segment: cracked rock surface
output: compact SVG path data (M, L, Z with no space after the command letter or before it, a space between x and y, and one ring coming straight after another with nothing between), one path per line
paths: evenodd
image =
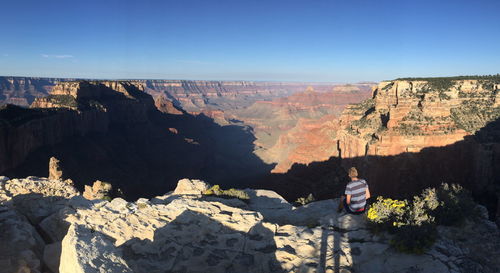
M251 198L249 202L233 199L203 196L198 193L208 186L200 181L183 181L179 188L174 192L148 200L142 198L132 203L116 197L111 201L84 199L66 183L32 177L22 180L0 179L0 196L2 203L0 214L0 227L14 235L0 236L0 265L7 265L23 272L228 272L499 272L500 249L498 228L484 217L475 223L468 223L462 227L438 227L439 238L433 247L421 256L397 253L389 246L390 234L374 235L367 230L364 216L337 214L336 209L337 200L323 200L298 208L292 206L274 192L262 190L245 190ZM27 192L37 195L37 199L15 202L16 192L21 196ZM24 182L29 190L21 190Z

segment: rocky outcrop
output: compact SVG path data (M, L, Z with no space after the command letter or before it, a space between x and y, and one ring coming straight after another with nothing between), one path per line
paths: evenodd
M489 87L487 80L449 80L449 86L443 87L434 86L432 81L406 80L398 80L389 82L381 82L374 91L373 100L359 105L352 106L344 111L340 121L344 126L344 131L339 133L340 157L351 157L371 155L382 156L394 155L406 152L419 152L424 148L445 146L463 140L465 136L473 134L490 122L500 117L500 108L495 106L497 89L493 86ZM365 149L352 149L349 143L355 141Z
M45 178L31 177L23 179L9 179L5 177L0 177L0 227L2 231L0 237L0 259L2 266L2 272L42 272L45 264L59 262L60 251L54 248L53 242L48 234L62 228L65 234L64 225L57 225L45 230L47 220L67 208L70 198L79 195L78 191L70 185L60 180L50 180ZM58 217L58 223L63 221ZM56 250L55 254L48 254Z
M83 197L89 200L111 198L112 186L110 183L104 182L98 180L94 182L92 186L85 185L83 194Z
M195 194L199 195L210 188L210 185L204 182L205 181L197 180L183 179L178 182L178 183L173 193L176 194Z
M60 160L54 157L51 157L49 161L49 177L47 177L51 180L58 180L62 179L63 175L63 173L62 169L60 165Z
M183 114L182 110L178 109L173 103L172 101L167 99L165 96L161 95L155 99L155 105L158 110L164 113L177 115L181 115Z
M10 180L2 177L0 191L1 200L0 221L1 229L16 235L7 237L0 236L0 258L14 270L21 268L31 272L39 272L42 267L54 272L233 272L364 272L472 272L497 272L500 267L499 230L483 213L479 220L461 227L438 227L439 238L435 245L422 255L397 254L388 244L391 236L387 234L373 235L368 231L363 216L336 214L336 199L314 202L296 209L273 191L245 189L251 198L248 204L237 199L226 199L193 193L208 185L201 181L185 179L179 182L179 191L150 199L140 199L135 202L128 202L118 197L110 201L92 201L81 198L71 187L60 181L31 177L23 180ZM62 208L45 217L35 228L22 217L26 211L36 211L42 201L54 205L53 194L57 195ZM26 191L45 197L28 210L10 201L24 195L13 195L23 183L28 185ZM2 247L13 242L13 238L27 241L7 250ZM4 213L9 213L8 221L1 220ZM47 235L41 236L37 234L37 230Z
M426 182L436 178L449 182L462 184L479 195L483 195L486 188L495 188L495 164L495 150L490 147L495 145L495 131L487 128L488 123L496 123L500 117L500 108L495 106L497 89L496 85L490 84L494 79L463 80L443 79L439 81L430 79L425 81L419 80L399 80L388 82L381 82L375 90L373 99L360 104L348 107L341 117L341 130L337 131L337 142L338 152L336 156L342 157L345 165L357 165L372 183L376 193L391 194L409 193L431 185ZM481 141L479 135L489 135L489 141ZM404 188L399 182L406 180Z

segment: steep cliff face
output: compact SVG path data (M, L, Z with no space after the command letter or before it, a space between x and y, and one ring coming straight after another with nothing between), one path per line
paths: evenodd
M340 118L340 128L337 132L337 156L341 157L344 166L356 165L361 170L362 176L372 182L374 192L388 194L409 194L430 185L432 178L437 181L459 183L473 190L485 202L496 202L495 194L500 188L500 183L496 177L498 166L498 123L500 117L499 96L500 85L496 78L488 79L447 80L437 83L430 80L399 80L388 82L381 82L374 91L373 98L360 104L347 107Z
M29 154L40 147L54 145L61 142L66 138L71 137L82 137L92 132L98 133L106 132L109 124L109 119L103 112L94 109L82 112L59 109L36 110L26 109L11 105L6 105L0 111L0 151L0 173L17 166L26 159Z
M424 81L397 81L380 83L374 92L373 100L361 105L349 107L340 119L346 125L340 135L341 157L351 157L369 155L384 156L393 155L405 152L417 152L426 147L439 147L454 143L475 132L500 116L498 93L498 85L494 84L490 85L480 80L464 80L460 81L453 81L451 85L445 89L437 89L428 82ZM358 143L353 150L350 143ZM358 148L365 145L365 149Z

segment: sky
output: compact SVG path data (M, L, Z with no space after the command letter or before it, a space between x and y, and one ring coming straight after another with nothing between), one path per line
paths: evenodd
M175 79L347 82L387 80L402 77L500 74L500 0L411 0L215 0L118 0L31 0L1 0L0 75L110 79Z

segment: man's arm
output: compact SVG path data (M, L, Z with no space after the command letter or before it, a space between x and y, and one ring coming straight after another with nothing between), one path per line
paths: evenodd
M348 194L346 196L346 204L350 204L351 196L352 195Z
M365 196L366 194L366 199L369 199L371 196L368 186L366 189L366 193Z

